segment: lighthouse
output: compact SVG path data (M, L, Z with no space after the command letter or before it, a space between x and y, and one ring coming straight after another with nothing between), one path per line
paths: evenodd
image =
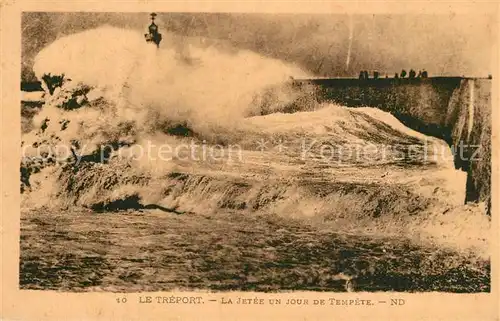
M150 14L151 18L151 23L148 28L148 33L144 35L145 37L146 42L150 42L155 43L159 48L159 45L162 39L162 35L158 32L158 27L155 23L154 20L157 15L156 13L152 13Z

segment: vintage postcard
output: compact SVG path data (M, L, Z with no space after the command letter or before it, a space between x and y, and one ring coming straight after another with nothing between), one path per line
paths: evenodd
M498 320L498 98L498 3L290 2L27 2L1 1L2 211L2 319L11 320Z

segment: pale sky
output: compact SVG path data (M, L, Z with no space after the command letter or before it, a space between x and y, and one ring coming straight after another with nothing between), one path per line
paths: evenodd
M496 20L494 16L452 15L316 15L227 14L207 13L191 14L158 12L157 21L160 32L199 37L206 37L237 49L249 49L263 55L293 63L318 76L336 77L357 76L361 69L376 70L391 76L403 69L426 69L431 76L486 76L492 72L491 59ZM29 78L33 58L42 48L61 36L106 24L118 27L135 29L142 32L149 23L149 13L24 13L23 18L23 77Z

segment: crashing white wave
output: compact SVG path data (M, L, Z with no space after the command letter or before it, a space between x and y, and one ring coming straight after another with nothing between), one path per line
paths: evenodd
M35 59L34 71L40 80L44 74L59 75L63 74L74 82L79 82L102 89L107 99L120 105L118 111L125 118L134 119L148 111L154 110L157 117L169 119L188 121L195 127L230 125L237 119L257 113L255 99L257 95L272 86L280 86L291 77L306 76L305 72L297 67L244 50L233 52L222 50L214 46L197 46L187 42L181 45L189 50L179 49L179 42L172 37L166 37L160 48L147 44L138 32L110 27L102 27L58 39L40 52ZM281 94L279 98L285 103L291 98Z

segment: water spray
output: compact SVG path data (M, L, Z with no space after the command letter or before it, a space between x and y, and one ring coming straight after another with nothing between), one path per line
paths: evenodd
M346 72L349 68L350 61L351 55L352 46L353 36L353 22L352 15L350 15L349 18L349 42L347 55L346 62Z

